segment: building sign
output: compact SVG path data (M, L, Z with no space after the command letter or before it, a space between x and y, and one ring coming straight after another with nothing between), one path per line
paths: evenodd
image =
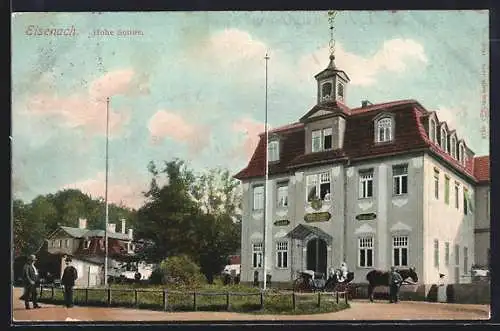
M286 226L290 224L290 221L288 220L278 220L274 222L274 225L277 226Z
M331 214L328 212L319 212L317 213L311 213L307 214L304 216L304 220L308 223L317 222L324 222L329 221L330 217L331 219Z
M367 220L372 220L376 219L376 214L374 213L367 213L365 214L359 214L356 216L356 220L362 220L360 221Z

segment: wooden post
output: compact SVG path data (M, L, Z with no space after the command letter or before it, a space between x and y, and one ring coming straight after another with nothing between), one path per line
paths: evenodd
M264 303L263 292L261 289L260 294L260 303L261 309L264 309Z
M348 301L348 292L346 292L348 291L344 292L345 302L347 305Z
M229 292L226 292L226 310L229 311L230 309L230 297Z
M85 304L88 304L88 288L85 288Z
M168 290L166 289L164 289L163 294L163 307L164 311L168 311Z
M318 309L320 307L321 303L321 292L318 292L318 298L317 303Z
M197 310L196 297L196 292L193 292L193 308L195 312Z
M51 300L54 300L55 292L54 294L55 290L54 286L52 286L51 291Z
M107 305L109 306L111 303L111 289L112 288L108 287L107 292Z
M339 304L339 293L337 290L336 295L336 303Z
M137 289L134 289L134 306L137 307L138 305L138 293Z
M292 302L293 310L297 309L296 308L296 299L295 290L292 294Z

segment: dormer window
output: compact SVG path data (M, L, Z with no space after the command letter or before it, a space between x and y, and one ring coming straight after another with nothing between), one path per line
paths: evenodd
M452 157L455 159L457 159L457 151L456 140L455 136L452 136L450 140L451 148L450 147Z
M440 145L442 149L446 152L448 152L447 139L447 132L445 127L442 127L441 130L440 141Z
M377 121L376 128L377 128L376 139L377 142L387 142L392 140L392 118L388 117L384 117Z
M434 143L435 143L437 139L436 140L436 135L437 129L436 122L434 119L430 119L429 126L429 139Z
M322 84L321 93L321 100L326 101L326 100L330 100L332 95L332 90L333 86L331 82L326 82Z
M339 100L343 101L344 99L344 86L343 84L339 82L337 86L337 94L338 100Z
M269 162L272 162L279 161L279 141L277 140L273 140L269 142L268 149Z
M459 148L459 162L463 165L465 165L465 149L463 143L460 143Z
M332 136L333 132L332 128L324 128L326 129L312 131L312 152L318 152L320 151L332 149Z

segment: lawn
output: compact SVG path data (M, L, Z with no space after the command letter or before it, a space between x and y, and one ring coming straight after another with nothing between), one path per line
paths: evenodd
M219 285L204 285L197 289L179 288L165 288L161 286L151 286L127 284L128 285L112 285L109 290L104 288L74 289L74 300L76 305L121 307L140 308L154 310L182 311L225 311L282 314L304 314L332 312L348 308L349 304L341 298L338 304L335 297L330 294L301 294L270 289L263 293L257 288L240 285L223 286ZM44 288L39 301L48 303L63 304L63 290L55 288L53 298L51 288Z

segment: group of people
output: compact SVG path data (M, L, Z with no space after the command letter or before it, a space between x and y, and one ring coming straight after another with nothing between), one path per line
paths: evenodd
M20 299L25 301L25 309L31 309L29 303L32 302L33 308L37 309L42 307L38 304L38 296L37 289L40 284L40 276L35 264L37 259L35 255L30 255L23 269L23 278L24 292ZM76 268L70 264L73 262L70 256L65 259L66 266L61 277L61 283L64 287L64 294L65 304L67 308L73 307L73 289L75 285L75 282L78 278L78 274Z

